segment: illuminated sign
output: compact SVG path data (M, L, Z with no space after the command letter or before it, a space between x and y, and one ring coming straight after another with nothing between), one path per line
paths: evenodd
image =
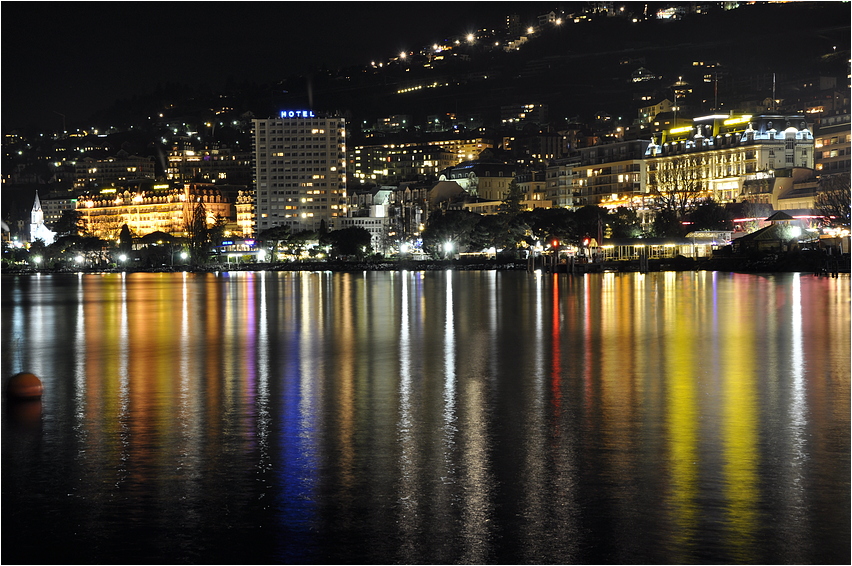
M170 188L171 187L167 184L160 184L156 185L153 185L152 188L154 190L165 190Z
M669 132L671 134L685 133L690 131L692 130L692 126L684 126L686 127L681 127L670 129Z
M224 240L221 242L221 246L229 246L234 245L234 241L232 240Z
M105 188L100 191L101 194L107 194L116 193L116 189L114 188Z
M283 110L279 113L281 118L293 118L297 117L304 118L312 118L316 115L310 110Z

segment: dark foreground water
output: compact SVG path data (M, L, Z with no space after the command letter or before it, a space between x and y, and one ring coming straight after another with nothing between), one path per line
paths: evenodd
M837 563L850 564L850 280L790 274L760 276L705 272L566 276L489 272L256 273L5 276L2 281L2 376L29 370L42 378L46 390L41 403L3 404L2 455L2 563L16 563Z

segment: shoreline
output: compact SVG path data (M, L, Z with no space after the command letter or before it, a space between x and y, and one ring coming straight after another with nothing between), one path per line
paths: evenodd
M833 275L850 273L850 255L836 256L819 256L812 254L781 255L771 254L763 257L717 257L698 260L682 257L647 260L646 268L642 270L638 261L624 261L596 263L559 264L555 265L537 261L532 264L526 260L440 260L326 261L266 263L249 263L233 265L177 266L142 266L130 268L106 266L81 269L74 267L41 268L36 269L29 266L19 269L3 265L1 275L20 275L74 273L163 273L178 272L203 273L253 271L319 271L342 272L373 271L435 271L439 270L520 271L540 270L546 272L581 275L587 273L615 272L708 271L747 273L776 273L794 272Z

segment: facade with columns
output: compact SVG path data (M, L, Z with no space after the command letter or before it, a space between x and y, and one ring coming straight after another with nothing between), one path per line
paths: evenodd
M773 183L776 178L787 178L793 169L814 169L814 137L803 115L771 115L728 117L719 115L695 119L693 125L669 130L649 144L645 153L648 187L662 186L661 178L674 175L676 169L680 178L687 178L698 184L705 195L721 202L737 201L748 197L749 185Z

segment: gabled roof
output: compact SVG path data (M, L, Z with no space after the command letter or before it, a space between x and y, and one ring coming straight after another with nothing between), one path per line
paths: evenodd
M776 240L787 241L792 240L798 237L794 232L794 227L783 221L782 223L773 224L764 228L740 237L736 241L740 243L752 241L778 241Z
M786 221L790 221L794 220L792 216L782 211L777 211L769 217L768 216L767 221L772 222Z

